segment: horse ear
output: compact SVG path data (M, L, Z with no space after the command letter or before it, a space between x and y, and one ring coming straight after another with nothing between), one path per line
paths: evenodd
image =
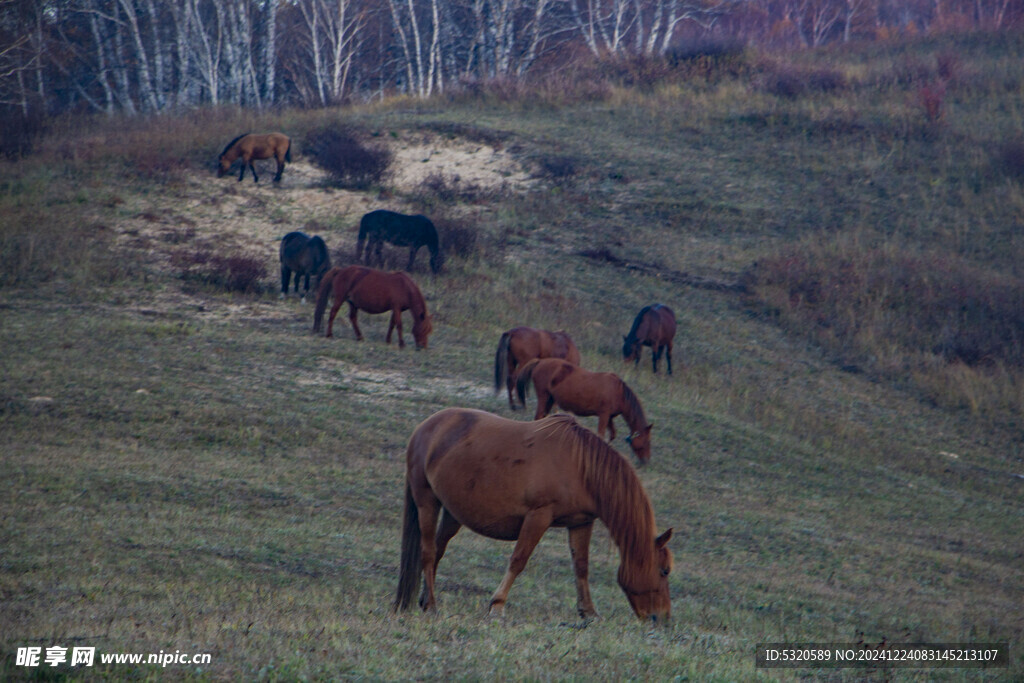
M649 423L646 428L645 430L648 435L651 431L653 427L653 423Z
M669 528L662 534L656 538L655 543L656 549L662 549L667 543L670 539L673 532L673 528Z

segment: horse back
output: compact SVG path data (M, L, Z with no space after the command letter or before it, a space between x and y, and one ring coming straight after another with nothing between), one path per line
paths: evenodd
M559 431L576 423L570 417L560 416L535 422L508 420L477 409L449 408L436 413L417 427L407 448L407 470L410 478L421 477L419 484L425 484L457 520L480 534L509 541L517 538L523 517L534 507L534 500L546 499L556 503L555 517L573 514L597 515L595 504L584 488L578 463L573 459L572 439Z
M676 332L677 325L673 310L666 305L658 304L652 307L652 312L656 319L657 339L662 343L668 343L672 341Z

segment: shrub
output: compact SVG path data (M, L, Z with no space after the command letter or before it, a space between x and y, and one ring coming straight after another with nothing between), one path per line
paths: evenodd
M31 153L36 138L46 130L46 122L43 116L31 112L27 114L19 107L11 105L0 106L0 154L10 159L16 159L27 155Z
M769 64L762 65L762 74L756 81L758 88L764 92L783 98L792 99L808 93L826 93L845 89L848 85L845 77L841 72L826 68L805 68L789 64Z
M1024 137L1019 136L1014 139L1009 140L1000 145L995 152L994 165L997 170L1009 178L1024 182Z
M538 161L538 176L558 184L569 182L576 176L578 172L576 160L570 156L560 155L548 155L541 157Z
M748 276L748 290L791 326L801 329L834 351L859 359L903 358L899 365L906 367L929 355L970 365L997 363L1024 369L1024 279L985 271L958 259L935 254L910 254L881 249L863 250L833 246L809 247L761 260Z
M463 219L441 218L434 221L439 233L441 244L441 249L446 258L453 256L465 259L473 255L477 251L478 230L467 221Z
M264 282L268 275L264 259L253 255L243 253L225 254L214 254L207 247L189 251L180 251L172 256L172 263L182 269L182 278L222 288L230 292L251 293L260 293L266 290Z
M383 182L388 175L394 154L384 145L367 145L362 143L354 130L341 125L330 125L308 133L304 141L303 150L315 164L327 172L333 184L339 187L361 189Z

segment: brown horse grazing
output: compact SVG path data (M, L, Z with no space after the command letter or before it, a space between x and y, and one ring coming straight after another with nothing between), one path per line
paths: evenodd
M651 432L653 425L647 422L643 409L636 395L616 374L608 372L600 373L591 372L560 359L549 358L532 360L520 368L517 380L517 394L520 402L525 404L526 387L532 379L538 399L537 408L534 419L538 420L548 415L555 404L563 409L580 416L598 416L598 433L603 439L607 430L610 435L609 441L614 440L616 434L613 422L615 416L622 415L631 432L627 440L641 464L645 464L651 457Z
M622 456L569 416L558 415L536 423L509 420L478 410L451 408L435 413L416 428L408 444L400 576L393 609L407 610L423 576L426 581L418 603L425 610L435 609L435 580L437 567L450 540L463 525L486 537L516 542L505 576L490 600L490 613L502 615L510 588L548 527L567 527L577 589L577 611L585 618L596 615L588 584L588 553L594 519L601 519L621 553L618 582L638 618L667 623L670 616L669 574L673 559L666 545L673 530L656 537L655 517L648 498L633 468Z
M406 273L398 271L389 273L362 266L349 266L342 268L334 268L325 274L318 291L313 330L318 333L322 327L323 314L330 296L334 296L334 303L329 316L326 337L333 337L333 321L342 304L347 301L350 307L349 318L357 339L361 341L363 337L357 322L357 314L360 309L372 314L391 312L391 318L385 342L390 344L393 329L397 328L399 347L404 347L401 313L409 309L413 318L413 334L417 348L427 349L429 335L432 331L432 324L423 295L413 280Z
M499 393L502 383L506 385L510 407L514 412L518 407L513 399L513 390L517 368L534 358L562 358L575 365L580 364L580 354L571 337L563 331L554 332L522 326L511 329L502 334L495 354L494 373L494 391Z
M657 373L658 360L664 350L666 357L668 374L672 375L672 353L673 341L676 330L676 321L672 309L661 304L654 304L643 308L636 317L628 334L624 337L623 356L626 361L633 360L635 365L639 364L643 346L650 346L652 350L653 373Z
M252 161L273 158L277 161L277 172L272 182L280 182L286 162L291 162L291 142L288 136L281 133L259 134L244 134L231 141L220 155L217 177L221 177L227 173L234 161L241 157L243 161L241 171L238 180L243 181L247 166L251 171L255 182L259 181Z

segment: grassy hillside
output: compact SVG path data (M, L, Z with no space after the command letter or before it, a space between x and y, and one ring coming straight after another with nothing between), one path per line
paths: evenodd
M89 671L112 677L241 678L513 678L796 679L811 673L860 680L865 671L755 670L755 643L775 641L1010 642L1011 669L873 670L867 675L884 680L1015 680L1023 675L1024 600L1021 306L1024 220L1024 40L1018 35L981 35L792 57L732 53L669 66L605 67L585 85L512 93L499 89L426 102L400 101L320 112L199 112L174 119L59 122L27 158L0 165L0 450L5 476L0 479L0 674L44 677L53 671L15 666L18 647L92 646L100 653L210 653L210 665L105 665ZM639 472L662 528L674 527L673 628L651 632L636 622L615 582L618 554L602 528L592 542L591 584L600 620L579 622L565 532L550 530L514 586L504 620L485 618L486 602L502 576L512 545L460 532L439 568L439 614L390 614L398 564L405 444L417 423L447 405L511 413L491 388L493 355L500 332L520 324L570 331L589 369L617 371L638 394L654 427L652 463ZM295 228L323 234L338 264L350 261L359 215L377 207L429 213L449 237L450 257L442 274L432 276L421 253L414 275L427 296L436 329L425 352L384 345L385 317L361 315L366 341L356 343L343 316L332 340L310 334L312 306L277 297L277 239ZM332 188L300 153L305 132L340 123L361 130L370 143L443 152L455 146L513 159L535 178L502 185L436 173L418 184L392 182L357 192ZM296 139L296 159L279 187L213 178L212 159L240 130L285 130ZM679 324L672 378L621 363L621 340L638 309L657 300L675 308ZM247 264L247 291L228 292L228 258Z

